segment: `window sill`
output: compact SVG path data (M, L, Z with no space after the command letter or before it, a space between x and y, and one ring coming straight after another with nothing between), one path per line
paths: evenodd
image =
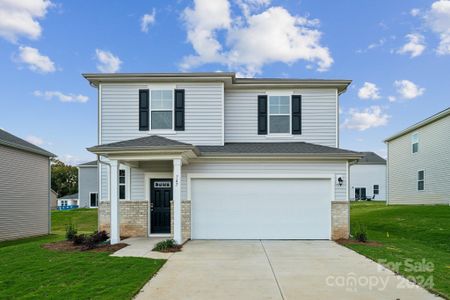
M160 134L167 135L176 135L177 133L176 131L172 130L149 130L148 133L150 135L162 135Z
M265 136L268 139L278 139L291 138L295 136L291 134L270 134Z

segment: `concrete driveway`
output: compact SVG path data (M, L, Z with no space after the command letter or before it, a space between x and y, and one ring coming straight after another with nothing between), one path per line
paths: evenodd
M205 241L197 240L188 242L180 253L173 255L156 276L146 284L136 299L270 299L422 299L436 299L436 297L425 290L412 284L370 260L348 249L330 241L273 241L269 240L231 241Z

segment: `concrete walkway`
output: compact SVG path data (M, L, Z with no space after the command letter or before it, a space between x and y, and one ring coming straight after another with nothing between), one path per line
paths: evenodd
M155 238L157 237L150 238L137 237L133 238L129 238L122 241L121 242L128 244L128 246L117 251L110 256L125 257L142 257L156 259L169 259L174 253L164 253L153 251L152 250L157 243L161 241L168 239L166 238Z
M201 241L189 241L180 252L173 255L154 278L148 282L136 297L136 299L250 299L400 299L438 299L425 290L410 283L372 261L348 249L330 241Z

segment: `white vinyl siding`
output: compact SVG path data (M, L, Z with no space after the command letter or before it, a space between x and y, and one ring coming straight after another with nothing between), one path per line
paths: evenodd
M79 203L80 207L90 207L90 193L98 193L98 171L97 167L79 167L79 182L78 187Z
M185 89L185 131L165 131L161 130L139 131L139 119L138 115L139 109L138 105L139 89L151 89L151 84L140 83L127 84L101 84L101 126L100 131L102 144L132 139L155 134L175 140L198 145L223 145L222 115L223 107L223 83L185 83L173 84L175 89Z
M49 227L49 161L48 157L0 145L0 241L47 234L50 232Z
M273 137L257 134L257 96L266 94L265 90L236 90L225 90L225 142L279 142L300 141L335 147L337 146L337 91L334 89L311 89L291 90L292 94L298 95L302 95L302 134L300 135ZM283 89L282 92L288 92L288 89Z
M403 135L393 140L388 143L388 192L389 204L448 204L450 201L450 142L449 133L450 123L450 116L447 116L414 131ZM419 152L412 153L411 148L412 134L418 133L420 141ZM425 170L425 189L422 191L418 191L418 171Z
M355 188L366 188L366 195L369 199L373 197L374 185L378 185L378 193L373 200L380 200L385 201L387 198L386 191L386 165L379 165L359 164L355 165L350 165L350 199L353 200L355 199Z

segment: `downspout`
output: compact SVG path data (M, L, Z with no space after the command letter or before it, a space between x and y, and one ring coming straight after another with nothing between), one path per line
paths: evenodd
M51 234L51 160L49 156L48 163L48 234Z

